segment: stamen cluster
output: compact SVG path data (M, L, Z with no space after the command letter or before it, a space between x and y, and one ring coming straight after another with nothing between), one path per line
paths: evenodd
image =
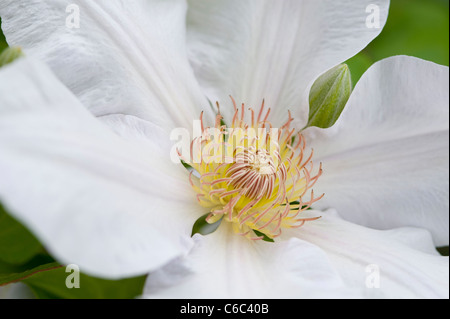
M324 196L315 197L312 188L322 173L321 163L317 173L313 175L313 151L305 157L306 142L301 132L294 133L296 129L290 127L293 120L290 113L287 122L279 129L273 127L269 121L270 107L264 115L264 100L256 117L253 109L249 108L249 124L245 120L245 104L239 109L231 96L234 108L234 114L230 128L223 123L219 105L214 128L205 128L202 117L200 116L202 134L191 142L191 160L194 153L201 160L197 163L181 158L193 167L190 176L190 182L197 195L198 203L211 211L206 221L213 223L222 218L226 221L232 223L234 231L253 240L267 238L272 239L280 235L283 228L293 228L302 226L305 222L320 218L300 218L301 213ZM308 195L308 200L304 199Z

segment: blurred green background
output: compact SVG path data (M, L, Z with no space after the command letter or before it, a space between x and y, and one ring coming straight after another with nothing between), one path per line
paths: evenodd
M376 38L361 52L346 62L351 70L353 83L356 83L367 68L375 62L387 57L397 55L408 55L417 57L447 66L449 65L449 0L391 0L389 15L385 26L380 35Z
M353 84L357 82L363 73L375 62L387 57L398 55L410 55L444 65L449 66L449 0L391 0L391 4L387 23L380 35L361 52L346 62L350 68ZM20 281L26 283L37 297L48 298L131 298L139 294L145 281L145 276L116 281L107 281L83 275L84 289L76 289L68 290L61 283L67 275L63 268L55 267L56 263L40 244L28 231L9 216L2 208L0 203L0 231L2 226L9 225L9 231L13 230L16 240L14 245L10 245L11 240L5 232L0 232L0 248L7 252L11 260L0 260L0 285L7 282ZM19 247L22 253L28 253L28 258L26 263L12 253ZM0 52L8 46L0 29ZM448 247L441 247L437 249L444 255L448 255ZM40 272L44 267L47 272ZM28 279L22 280L25 275ZM6 252L1 256L7 256ZM40 274L31 276L37 272Z

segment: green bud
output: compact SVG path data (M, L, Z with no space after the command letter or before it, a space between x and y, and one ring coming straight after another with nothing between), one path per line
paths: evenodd
M351 77L349 69L346 64L342 64L333 68L322 75L315 81L310 91L309 100L310 107L308 124L305 127L315 126L321 128L327 128L332 126L339 117L346 103L350 96L352 88Z
M12 62L18 58L23 56L24 55L20 47L8 47L1 52L0 57L0 67L1 67Z

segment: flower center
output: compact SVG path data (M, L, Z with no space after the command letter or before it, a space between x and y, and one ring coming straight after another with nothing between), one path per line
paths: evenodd
M194 139L191 144L191 156L190 161L180 156L182 160L191 165L197 174L192 171L189 178L199 203L210 210L207 221L213 223L221 219L231 223L235 232L251 239L275 238L281 234L282 228L293 228L302 226L305 222L319 218L301 218L300 214L323 196L315 197L312 188L322 173L322 165L320 165L317 174L313 176L312 151L305 157L306 142L301 133L289 128L293 119L290 114L287 122L280 128L273 128L268 119L270 112L270 107L264 117L264 100L256 118L254 111L250 108L248 124L245 120L245 112L244 103L239 110L233 98L231 98L235 111L230 128L223 124L219 106L215 126L204 128L202 117L200 117L202 132L201 136Z
M252 198L262 199L264 197L268 198L271 196L275 186L277 176L276 174L278 170L274 163L274 162L269 153L265 150L255 150L253 146L243 152L236 155L236 162L231 165L226 174L230 179L229 184L236 189L242 189L243 195Z

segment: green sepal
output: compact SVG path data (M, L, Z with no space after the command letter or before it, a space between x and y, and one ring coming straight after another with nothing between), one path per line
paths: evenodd
M264 241L270 242L274 242L274 239L273 239L269 237L265 234L257 230L253 229L254 233L259 237L263 236L262 237L261 239Z
M333 68L322 75L317 79L310 90L309 101L310 106L308 123L304 128L314 126L321 128L327 128L332 126L339 117L349 98L352 90L351 75L349 69L344 63Z
M217 230L217 229L220 225L222 218L217 221L214 223L207 223L206 219L210 213L207 213L196 220L193 226L192 232L191 236L192 236L197 233L204 235L206 235L212 233Z

